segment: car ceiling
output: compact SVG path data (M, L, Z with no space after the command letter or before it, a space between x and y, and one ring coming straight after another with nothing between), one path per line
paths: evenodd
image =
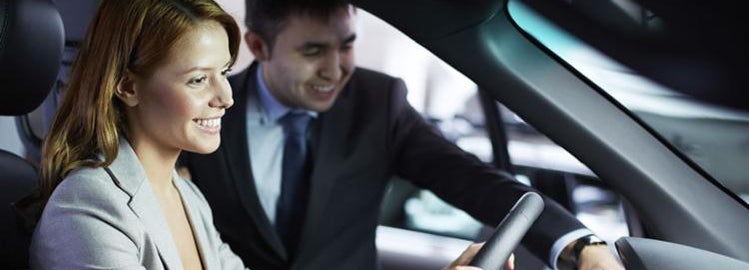
M749 81L745 78L749 71L749 55L747 51L747 17L740 12L747 10L745 1L708 1L641 0L632 2L657 15L658 24L664 27L653 28L643 27L642 23L631 19L613 2L629 2L625 1L577 0L572 1L522 0L528 5L566 30L620 62L648 77L673 89L706 101L741 109L749 110ZM354 0L353 3L375 13L387 21L398 24L399 28L420 43L446 36L489 19L500 11L505 1L482 0L462 1L435 0L397 1L370 1Z

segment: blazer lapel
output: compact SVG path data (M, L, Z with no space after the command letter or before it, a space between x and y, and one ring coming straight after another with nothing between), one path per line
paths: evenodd
M234 78L238 81L233 81L235 106L229 110L226 116L227 125L222 129L223 145L226 161L237 191L245 208L259 230L264 239L282 259L287 260L288 256L282 243L273 226L262 208L257 192L251 166L250 156L248 151L247 124L247 119L246 115L249 95L255 96L257 92L257 83L255 76L257 69L257 63L253 63L248 69Z
M212 243L205 243L210 239L207 233L210 230L205 226L213 226L213 223L205 224L205 219L199 218L202 217L199 209L194 204L186 203L200 201L201 199L196 197L187 184L175 171L173 174L173 178L176 183L176 186L182 198L186 214L190 222L196 243L205 270L220 269L220 265L219 258L215 257L215 252L210 249Z
M106 168L108 172L120 189L132 197L129 206L135 214L139 217L149 236L154 242L162 261L167 269L182 269L181 261L166 220L159 203L148 181L144 170L134 151L128 142L123 137L119 142L120 144L118 156L112 164Z
M342 92L331 109L327 112L320 114L317 138L318 142L314 147L315 160L310 179L310 187L309 202L300 244L300 250L309 250L302 245L310 244L323 219L328 218L321 214L329 201L330 192L335 182L335 173L340 171L339 165L344 163L349 148L347 144L349 140L348 132L352 123L352 103L349 96L353 89L349 83Z

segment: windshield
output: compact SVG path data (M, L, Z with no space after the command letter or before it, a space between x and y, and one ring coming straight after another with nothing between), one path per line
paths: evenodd
M537 40L558 57L636 115L676 149L690 159L722 184L745 200L749 202L749 178L743 169L749 162L749 113L705 103L658 84L608 57L562 29L518 1L509 1L508 12L520 28Z

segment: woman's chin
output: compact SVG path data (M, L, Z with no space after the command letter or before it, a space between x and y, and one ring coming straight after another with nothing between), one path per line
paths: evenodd
M209 154L215 152L218 148L220 144L220 140L219 140L215 142L209 142L211 143L206 142L199 144L193 145L192 147L183 149L185 151L201 154Z

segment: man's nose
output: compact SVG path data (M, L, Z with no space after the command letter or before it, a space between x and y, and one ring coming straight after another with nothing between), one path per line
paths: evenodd
M334 52L326 56L323 62L319 71L319 76L326 80L332 81L336 81L340 79L342 75L342 67L340 66L341 58L340 54L338 52Z

